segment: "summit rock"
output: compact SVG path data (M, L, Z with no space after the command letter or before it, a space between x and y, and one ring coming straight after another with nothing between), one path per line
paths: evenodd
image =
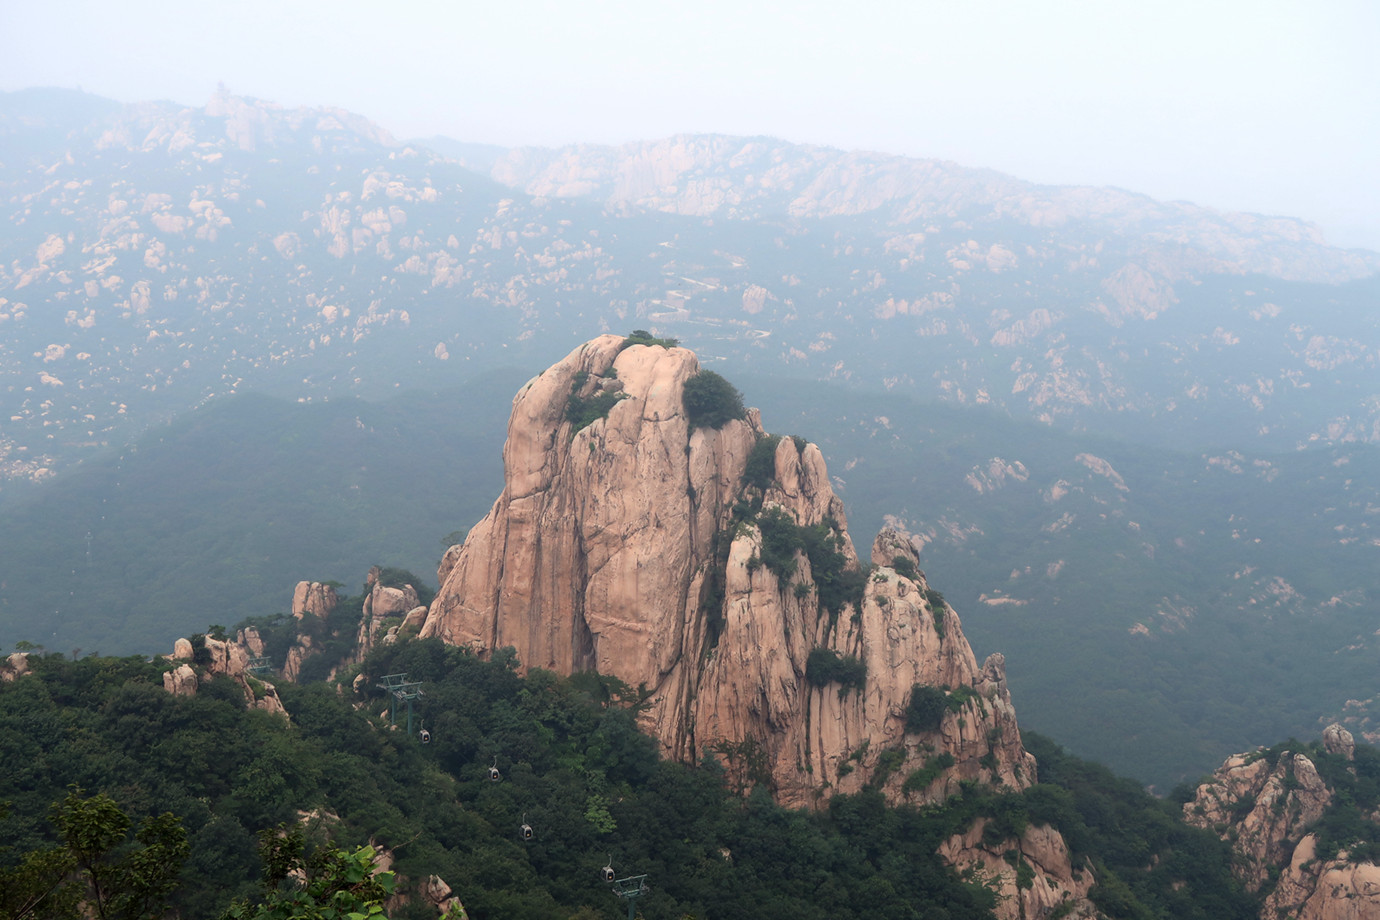
M1000 655L979 667L954 611L926 583L908 535L887 530L874 542L872 567L860 564L819 448L799 438L768 436L755 409L740 410L717 427L697 423L686 410L686 384L704 371L690 350L604 335L581 346L523 386L514 399L504 451L504 487L489 513L440 561L439 589L420 633L487 655L512 646L522 664L562 674L593 669L638 690L641 722L669 757L692 763L714 753L740 782L767 782L784 805L815 806L827 790L852 792L874 782L892 799L940 800L965 778L1021 789L1035 780L1034 759L1022 748ZM914 716L913 696L931 703L925 716Z

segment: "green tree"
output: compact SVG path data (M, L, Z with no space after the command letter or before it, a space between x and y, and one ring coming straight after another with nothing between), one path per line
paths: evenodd
M144 821L135 835L135 846L127 843L130 819L104 792L87 798L81 789L74 786L65 799L51 809L51 819L63 841L60 846L28 853L18 867L0 872L0 919L13 920L28 917L62 918L94 916L100 920L133 920L162 914L189 851L181 820L169 812Z
M260 853L264 866L265 899L257 906L238 901L223 913L221 920L386 920L382 903L395 889L394 872L376 870L374 849L368 845L351 850L327 846L307 855L305 837L301 827L282 827L261 834Z
M721 428L731 420L743 418L746 413L740 392L727 380L715 372L702 370L686 381L683 391L683 402L687 416L692 428L701 427L715 429Z

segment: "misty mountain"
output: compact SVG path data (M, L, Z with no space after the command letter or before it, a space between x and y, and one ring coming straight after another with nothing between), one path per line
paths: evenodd
M38 477L213 396L251 387L303 399L463 380L476 370L519 359L537 364L593 332L648 324L711 355L750 361L763 371L835 379L961 405L985 405L1075 430L1110 430L1142 440L1275 448L1377 436L1375 253L1329 249L1311 227L1291 219L1225 214L1106 189L1048 188L953 164L820 149L764 139L693 137L617 148L461 153L486 176L427 148L400 144L368 121L337 109L292 109L218 93L203 109L156 103L120 107L69 91L25 91L0 98L8 152L0 168L9 228L0 244L0 356L6 425L0 456L9 480Z
M505 410L519 381L594 333L644 327L679 338L739 382L771 431L801 434L822 445L861 533L895 513L925 541L921 564L959 609L980 653L1002 650L1028 723L1145 780L1164 784L1215 765L1224 754L1345 717L1356 731L1375 731L1365 669L1375 661L1374 443L1380 439L1378 255L1328 247L1314 228L1293 219L1218 212L1109 189L1049 187L955 164L809 147L766 138L687 136L614 148L510 149L439 139L401 143L362 118L336 109L291 109L221 93L200 109L159 102L125 106L67 90L0 94L0 174L7 230L0 238L0 539L5 561L0 643L25 639L116 651L183 629L279 609L297 578L355 580L374 561L426 571L441 535L470 526L490 503Z

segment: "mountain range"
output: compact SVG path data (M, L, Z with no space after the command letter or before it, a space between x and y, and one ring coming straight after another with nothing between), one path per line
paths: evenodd
M262 611L297 578L352 578L366 559L429 568L440 536L475 524L498 470L469 462L468 447L497 451L496 415L454 413L428 394L402 409L419 389L506 401L514 386L482 386L518 366L528 375L596 333L644 327L680 339L743 386L752 402L825 451L836 488L871 530L887 515L924 540L919 563L962 613L979 652L1002 650L1029 723L1162 789L1218 764L1226 753L1343 720L1360 734L1376 731L1368 673L1376 652L1374 443L1380 435L1377 254L1329 248L1316 229L1294 219L1223 213L1109 189L1044 187L956 164L806 147L767 138L688 136L622 146L508 150L440 139L401 143L364 119L336 109L290 109L221 92L200 109L159 102L125 106L74 92L29 90L0 96L0 177L7 223L0 248L0 539L8 560L0 598L0 638L122 650L140 635ZM249 445L260 465L217 471L207 455ZM446 482L448 450L477 478ZM97 502L125 509L101 526L91 514ZM456 498L449 521L435 513L438 490ZM307 522L285 539L264 522Z

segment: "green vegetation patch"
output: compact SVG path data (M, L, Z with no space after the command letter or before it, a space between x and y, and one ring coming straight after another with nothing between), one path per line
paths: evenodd
M625 337L620 350L636 345L659 346L670 349L679 345L679 339L671 337L655 337L648 330L636 329Z
M928 685L917 684L912 687L911 695L906 707L906 730L910 733L922 733L938 730L948 707L948 695L940 688Z
M581 370L576 373L572 381L571 388L566 407L565 417L571 424L571 436L587 427L597 420L607 418L613 406L628 395L620 390L605 389L588 397L577 395L589 380L589 372Z
M794 576L798 567L795 555L799 551L808 558L822 609L835 617L849 604L860 610L869 571L860 567L850 567L848 559L841 550L843 538L834 519L827 517L818 524L806 526L796 524L789 514L778 508L768 508L758 514L754 520L761 534L762 547L756 562L771 570L783 581Z
M902 555L898 555L893 557L891 565L892 569L900 576L908 579L912 581L919 581L921 577L919 570L914 561L907 556Z
M743 484L748 487L754 487L764 492L775 482L775 454L782 437L774 435L768 435L758 439L748 457L743 476Z
M854 688L859 690L864 686L866 678L866 664L853 655L842 656L831 649L816 646L808 655L806 666L806 680L816 687L822 687L832 684L839 684L841 696Z
M907 776L902 787L903 792L908 796L926 790L944 771L953 766L956 761L951 753L946 751L926 760L923 766L911 771Z
M698 374L688 379L683 387L683 403L691 428L701 428L720 429L731 420L744 418L746 413L741 394L728 380L713 371L701 370Z

